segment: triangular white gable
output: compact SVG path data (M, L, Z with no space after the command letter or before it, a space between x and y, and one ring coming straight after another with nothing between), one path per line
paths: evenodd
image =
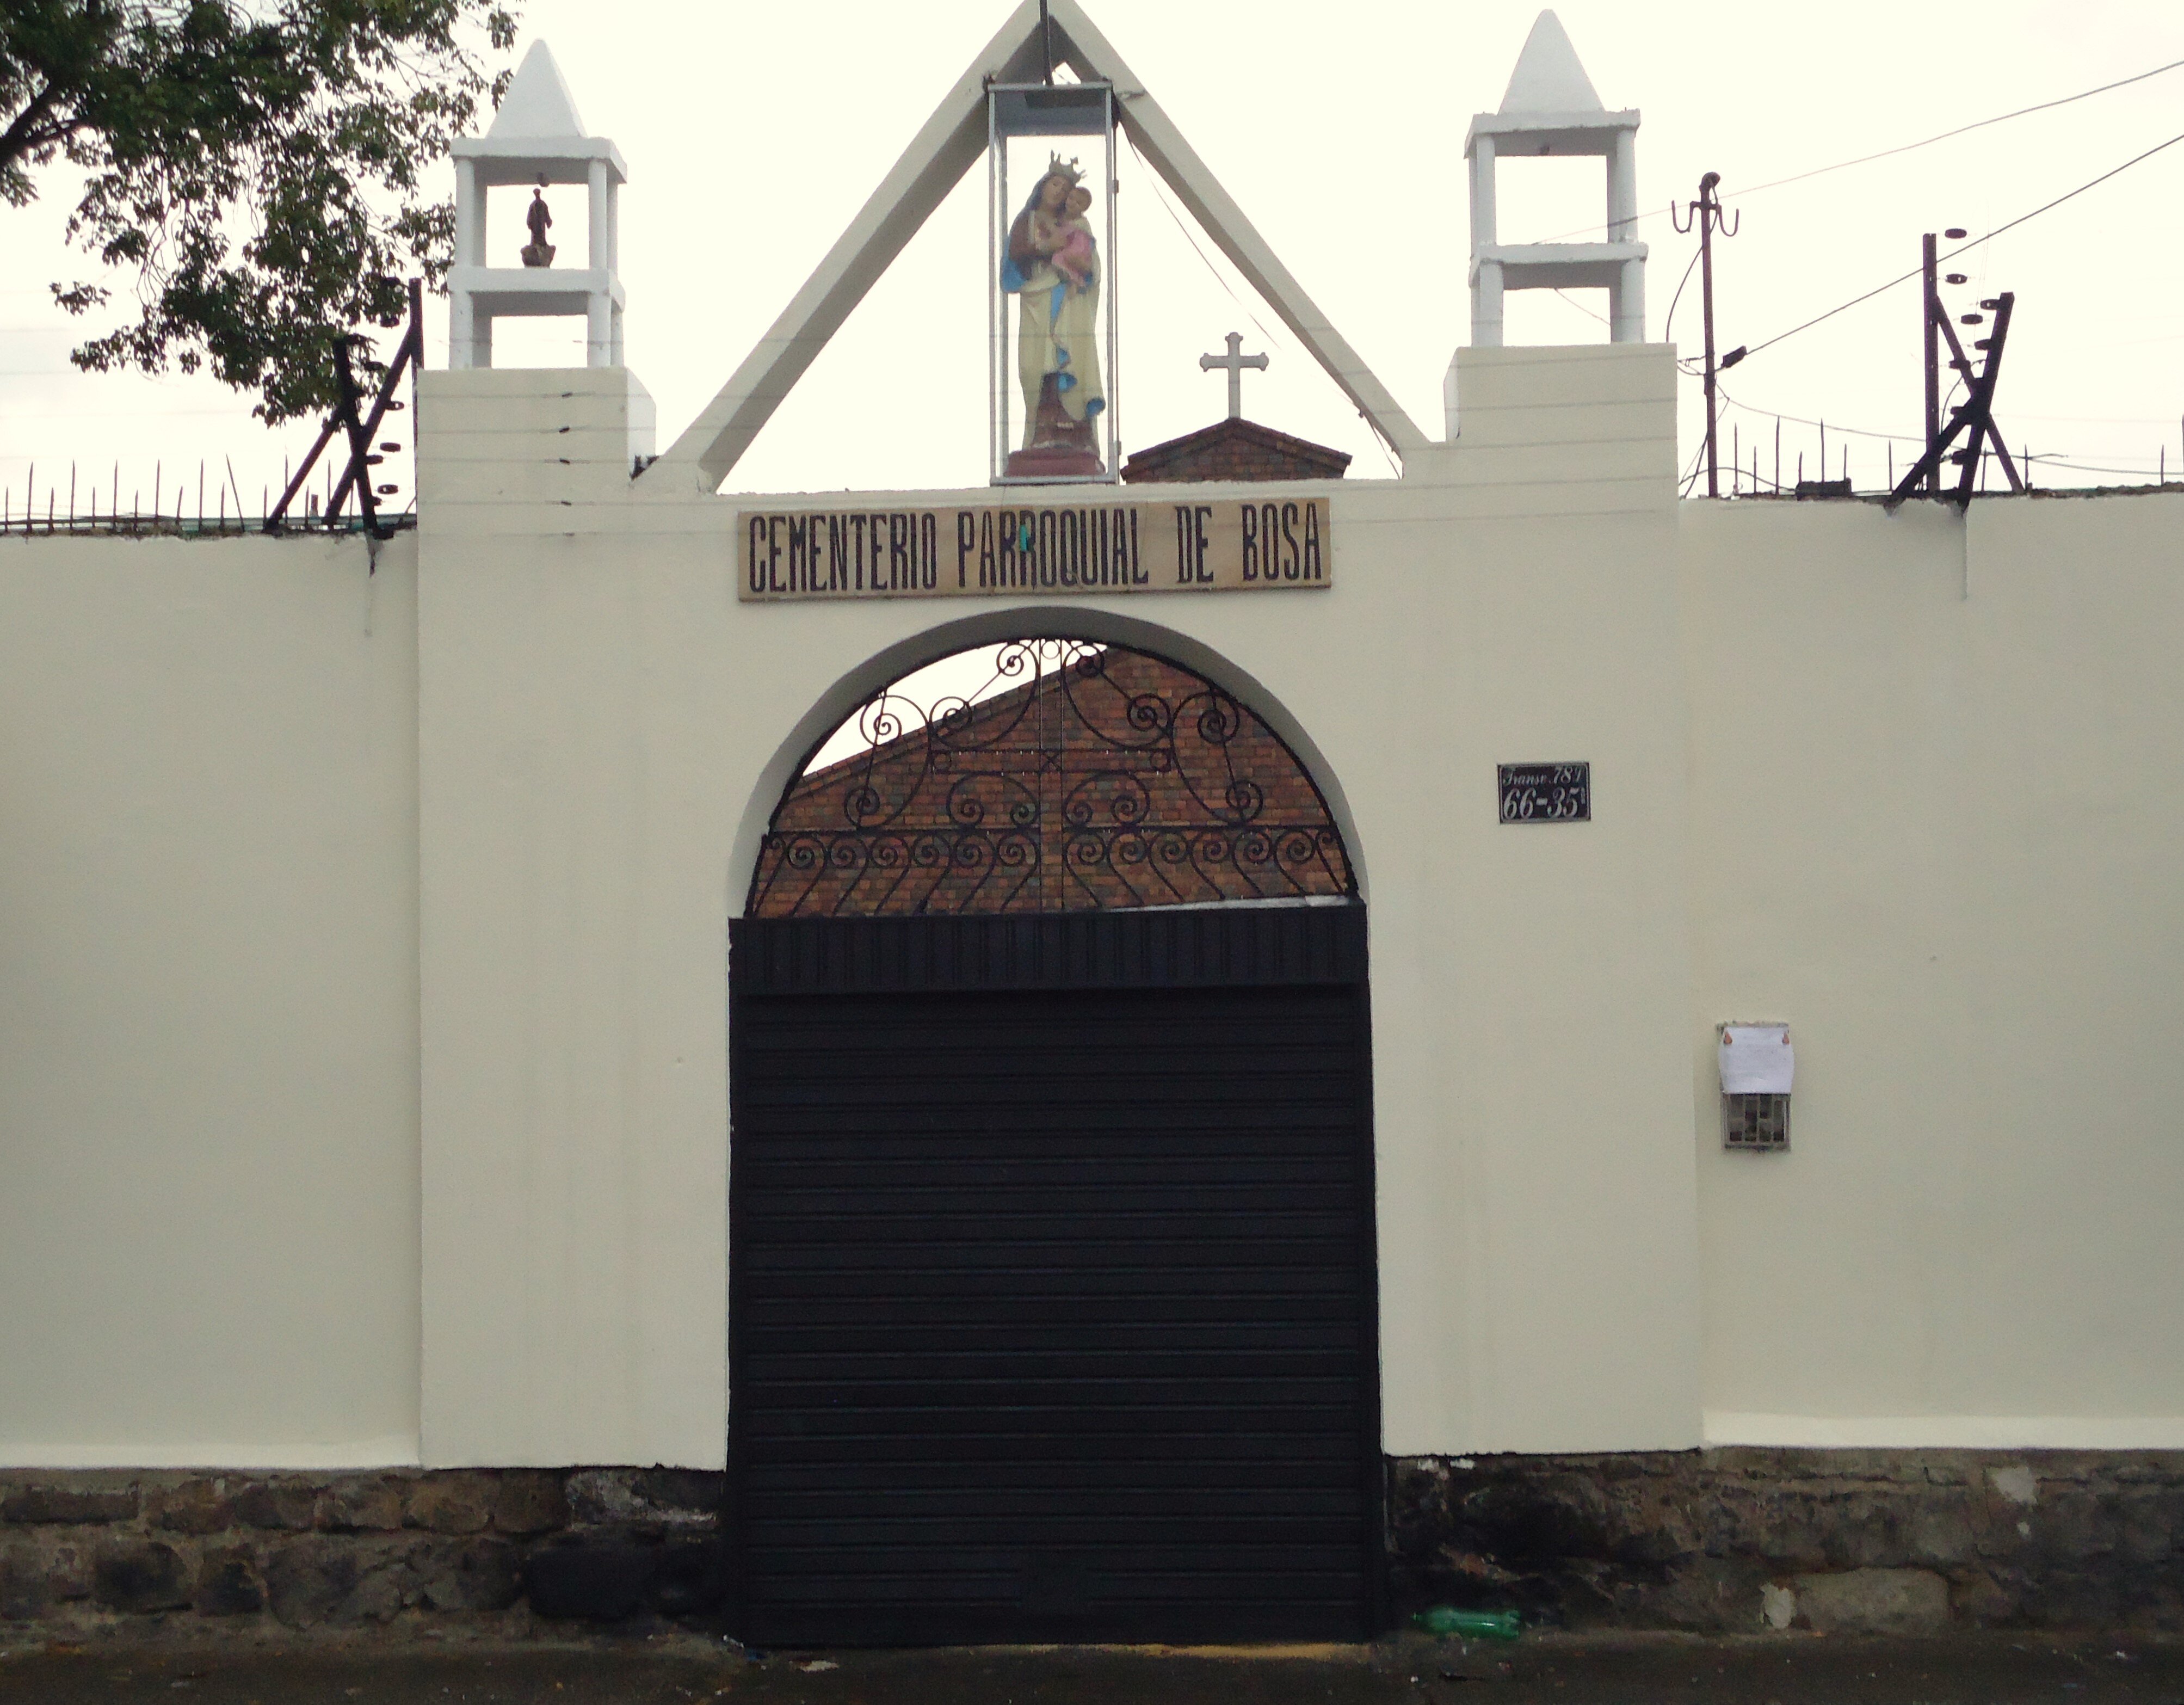
M571 92L543 39L538 40L531 46L506 92L487 136L495 139L582 139L586 134Z
M987 140L985 83L1036 81L1045 72L1039 0L1022 0L1015 12L943 102L811 277L724 387L638 483L693 478L705 492L717 489L796 382L955 185L983 157ZM1222 251L1401 457L1425 449L1429 441L1304 292L1074 0L1048 0L1056 56L1084 80L1110 81L1122 92L1121 126Z
M1517 62L1499 110L1502 114L1528 113L1579 114L1604 109L1557 14L1551 9L1540 14Z

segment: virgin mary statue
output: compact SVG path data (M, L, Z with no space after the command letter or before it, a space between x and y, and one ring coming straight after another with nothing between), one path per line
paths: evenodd
M1102 266L1085 213L1090 193L1078 187L1081 172L1056 158L1050 164L1010 229L1001 276L1002 287L1019 296L1018 368L1026 420L1022 449L1011 454L1006 471L1012 475L1096 475L1103 470L1097 421L1106 406L1097 337Z

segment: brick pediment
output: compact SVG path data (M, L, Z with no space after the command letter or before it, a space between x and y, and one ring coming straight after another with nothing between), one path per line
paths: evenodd
M1351 455L1240 418L1231 418L1192 433L1139 451L1128 459L1123 478L1130 482L1312 480L1340 479L1352 459Z

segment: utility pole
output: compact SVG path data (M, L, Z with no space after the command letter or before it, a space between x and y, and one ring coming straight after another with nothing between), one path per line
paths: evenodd
M1937 276L1937 247L1935 234L1926 233L1922 236L1923 349L1925 369L1925 435L1926 449L1930 451L1938 443L1941 434L1941 398L1938 326L1945 319L1940 306ZM1938 493L1938 462L1927 476L1924 494L1931 498Z
M1741 214L1736 225L1724 224L1723 207L1714 193L1720 181L1719 174L1709 171L1701 178L1698 200L1687 205L1691 222L1677 226L1680 233L1688 232L1695 223L1700 234L1704 348L1703 384L1706 415L1705 454L1708 498L1719 497L1718 446L1718 373L1741 359L1746 351L1741 345L1717 364L1714 323L1712 234L1719 227L1725 237L1734 237L1741 226Z

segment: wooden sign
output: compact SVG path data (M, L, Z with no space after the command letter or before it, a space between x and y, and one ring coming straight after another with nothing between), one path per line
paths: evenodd
M1009 504L937 510L829 510L738 512L738 597L746 601L828 600L972 595L1322 589L1331 584L1333 533L1329 497L1160 503L1106 502L1027 507Z
M1506 823L1555 822L1590 821L1590 762L1554 764L1513 764L1496 766L1500 820Z

